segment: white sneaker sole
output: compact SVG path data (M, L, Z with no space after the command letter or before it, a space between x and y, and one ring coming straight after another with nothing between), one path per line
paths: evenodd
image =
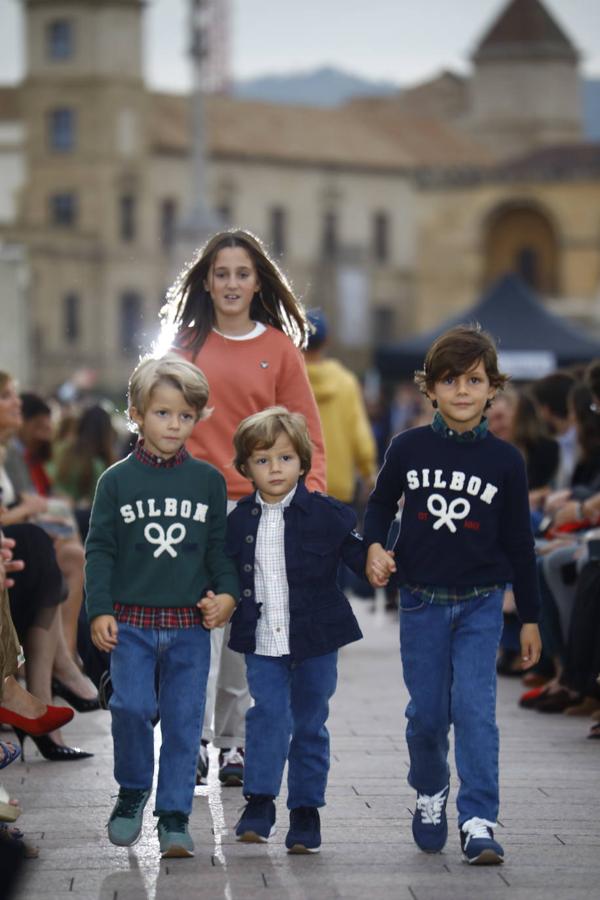
M304 854L312 854L319 853L321 848L308 848L301 844L295 844L287 850L289 854L299 855Z
M270 838L274 836L276 832L276 825L273 825L269 834L267 837L261 835L254 831L250 830L244 832L240 835L236 836L236 840L239 842L254 843L264 843L268 842Z
M475 859L470 859L463 853L463 861L471 865L498 865L504 863L504 857L499 855L494 851L489 849L487 850L483 850Z
M194 856L194 851L180 845L173 845L166 850L161 852L161 858L188 858Z

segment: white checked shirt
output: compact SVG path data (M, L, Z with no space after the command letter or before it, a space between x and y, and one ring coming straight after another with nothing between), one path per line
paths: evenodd
M255 594L257 602L262 603L261 614L256 627L256 654L268 656L280 656L289 654L289 587L286 574L284 539L284 510L292 501L296 488L295 488L277 504L266 504L257 491L256 498L262 509L256 540L255 563Z

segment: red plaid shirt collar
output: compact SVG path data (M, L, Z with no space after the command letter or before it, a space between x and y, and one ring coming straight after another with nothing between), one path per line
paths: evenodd
M146 465L156 468L172 468L182 464L190 455L184 446L173 456L167 459L155 455L146 450L144 445L144 441L141 437L138 441L134 450L134 455L136 459Z
M114 605L114 615L118 622L125 623L134 627L156 629L177 629L194 627L202 625L203 619L201 610L196 607L163 608L149 607L138 605L121 604L117 602Z

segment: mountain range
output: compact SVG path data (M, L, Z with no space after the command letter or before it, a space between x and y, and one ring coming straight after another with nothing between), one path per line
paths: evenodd
M372 80L329 66L303 72L275 75L268 75L238 82L234 86L234 93L239 97L270 102L325 107L336 107L355 97L390 95L402 91L402 86L393 82ZM600 79L583 79L582 84L582 99L585 136L589 140L600 140Z

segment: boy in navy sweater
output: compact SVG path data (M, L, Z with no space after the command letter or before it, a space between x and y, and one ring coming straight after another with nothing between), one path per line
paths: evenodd
M415 843L426 852L441 852L447 840L446 804L449 790L448 737L450 723L454 724L456 765L460 781L457 798L458 820L463 857L470 864L501 864L505 853L493 834L498 812L498 731L495 718L496 686L495 661L503 623L502 606L505 583L512 582L521 627L521 654L524 668L536 664L542 648L537 624L539 600L524 460L516 449L490 434L483 413L507 379L498 369L497 353L492 339L477 326L458 326L439 337L428 351L423 372L416 373L415 381L437 409L431 426L412 429L393 438L366 511L365 533L368 550L367 574L373 584L397 570L400 584L400 637L404 679L410 695L406 733L410 758L409 783L418 793L412 827ZM384 550L386 536L401 497L405 499L396 554Z
M266 842L275 831L275 803L287 759L290 825L285 844L290 853L318 852L321 842L318 808L324 805L329 762L328 708L337 684L337 648L363 637L350 606L335 580L341 557L357 574L363 572L366 559L364 542L354 531L356 516L346 505L323 494L306 490L303 477L310 471L312 448L304 416L288 412L284 407L272 407L242 420L234 436L236 469L252 481L256 491L241 501L227 519L228 549L237 562L242 596L231 623L230 648L245 653L249 689L255 705L246 712L246 749L243 790L248 803L235 831L239 841Z

